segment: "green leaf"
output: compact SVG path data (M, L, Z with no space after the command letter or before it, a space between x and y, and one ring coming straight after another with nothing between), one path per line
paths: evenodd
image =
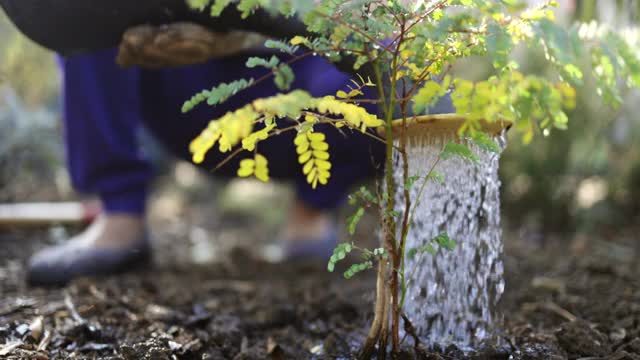
M456 246L456 242L449 237L447 233L442 233L437 236L433 238L430 242L424 245L418 247L412 248L407 251L407 255L409 259L413 259L419 254L428 253L431 255L437 255L437 249L433 246L436 245L449 251L452 251Z
M456 242L449 237L447 233L441 233L432 240L434 242L441 247L445 249L450 251L454 249L456 246Z
M280 62L279 58L274 55L268 60L264 59L265 58L255 57L251 57L247 60L246 65L246 67L251 68L257 67L258 66L262 66L271 69L275 68L279 63Z
M457 157L477 163L480 159L465 145L454 142L448 142L445 146L443 151L440 156L443 159L447 159Z
M222 83L210 90L205 90L195 95L184 103L182 107L182 112L185 113L191 111L196 106L206 101L210 105L216 105L224 102L229 98L238 92L247 88L252 85L254 80L252 79L242 79L227 83Z
M265 42L265 47L273 49L277 49L285 53L292 55L299 49L299 46L289 44L289 43L283 41L270 39Z
M437 251L435 247L430 243L427 244L422 246L421 246L409 249L407 253L408 258L412 260L419 254L428 253L432 255L436 255Z
M433 170L429 176L429 180L430 179L440 184L442 184L445 182L445 178L444 175L443 175L437 171Z
M209 5L210 0L187 0L187 3L190 8L202 11L203 10L205 9L207 5Z
M384 248L377 248L373 250L373 255L376 256L383 256L387 253L386 252Z
M354 214L347 219L347 224L348 232L351 236L355 233L357 226L359 222L362 218L365 212L365 208L361 207L357 209L357 210Z
M327 270L330 272L333 272L335 269L335 262L332 262L330 261L327 266Z
M377 204L378 202L377 198L365 187L363 185L358 191L354 193L349 196L349 202L352 206L356 204L360 201L366 204Z
M213 17L217 17L221 15L222 11L230 4L231 0L215 0L212 5L210 11L211 16Z
M295 78L293 71L290 66L286 64L282 64L277 70L275 74L274 82L280 91L285 91L289 90Z
M245 19L254 12L253 11L261 5L261 0L240 0L237 5L237 9L242 12L241 13L241 19Z
M417 180L419 180L421 176L419 175L415 175L410 177L409 177L406 179L404 189L407 190L411 190L411 189Z
M495 23L493 23L488 26L488 33L486 39L487 49L490 57L493 61L493 65L497 70L501 70L507 67L509 55L513 46L511 36L507 33L506 28Z
M433 246L432 244L428 244L423 247L424 252L426 252L430 254L431 255L435 255L437 254L437 250Z
M351 278L355 275L361 272L372 268L373 266L373 262L371 261L365 261L365 262L354 264L351 265L349 269L345 271L343 275L346 279L350 279Z
M500 153L501 149L499 145L486 133L481 131L477 131L472 135L472 139L476 145L477 145L482 149L486 151L496 153Z
M347 254L351 252L353 248L351 244L347 243L341 243L334 248L333 253L328 262L327 269L330 272L334 272L336 263L344 259Z

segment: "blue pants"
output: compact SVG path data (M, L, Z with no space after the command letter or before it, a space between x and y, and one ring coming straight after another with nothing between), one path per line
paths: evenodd
M203 65L161 70L121 69L114 63L115 52L111 50L63 59L64 81L64 114L68 166L74 186L78 191L99 194L106 212L144 213L148 188L152 178L152 169L137 141L138 128L143 125L174 154L183 159L190 159L188 145L206 126L208 122L257 98L274 95L277 91L271 80L264 82L232 97L227 103L213 107L202 105L184 115L180 110L184 101L203 89L241 78L258 78L265 73L266 69L246 69L244 56L212 61ZM310 206L319 209L333 209L341 203L352 186L374 175L381 167L385 150L383 144L355 131L340 132L325 125L321 130L327 135L333 166L329 183L313 191L302 174L293 143L294 132L289 132L269 139L260 144L260 151L269 159L271 177L291 180L296 183L298 197ZM316 97L331 94L345 88L350 76L340 72L324 59L309 57L292 65L297 76L293 87L306 90ZM228 155L212 149L202 166L209 171ZM224 176L235 176L241 155L213 173ZM368 107L369 112L376 112L375 108Z

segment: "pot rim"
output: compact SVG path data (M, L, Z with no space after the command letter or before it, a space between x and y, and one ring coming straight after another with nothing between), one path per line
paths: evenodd
M419 136L419 134L455 134L460 127L466 122L467 117L463 115L452 113L439 114L414 116L407 118L406 125L409 131L409 136ZM484 131L491 135L499 135L503 130L507 130L513 125L512 121L501 119L494 121L488 121L481 118L480 123ZM392 122L394 137L398 137L402 131L403 119L396 119ZM385 127L381 127L377 129L380 135L385 135Z

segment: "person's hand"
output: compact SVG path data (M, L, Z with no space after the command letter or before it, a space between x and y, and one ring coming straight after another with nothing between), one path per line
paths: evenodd
M236 55L253 48L261 47L266 39L259 34L236 31L224 33L213 32L202 26L191 23L175 23L157 27L144 25L131 28L125 32L119 47L117 62L122 67L138 66L154 68L188 65L202 63L212 59Z

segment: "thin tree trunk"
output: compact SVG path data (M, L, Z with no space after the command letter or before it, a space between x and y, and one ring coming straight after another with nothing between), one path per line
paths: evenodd
M366 340L358 358L361 360L370 360L375 349L375 345L379 341L381 330L383 324L384 312L387 294L386 269L386 262L381 260L378 264L378 268L376 288L375 311L373 320Z
M400 269L400 255L394 255L393 266L391 282L391 291L390 295L391 297L390 302L391 304L390 309L392 316L392 334L392 351L395 355L395 353L399 352L400 342L399 337L399 333L400 313L398 296L399 292L399 279L398 272Z
M384 303L384 310L382 322L381 326L381 330L379 342L378 355L378 360L385 360L387 353L387 348L389 333L389 320L391 297L391 293L389 288L387 287L385 292Z

